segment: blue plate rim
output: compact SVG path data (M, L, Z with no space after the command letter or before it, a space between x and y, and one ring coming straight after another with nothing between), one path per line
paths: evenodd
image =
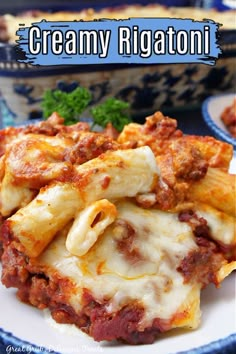
M207 98L206 98L202 104L202 115L205 122L208 126L217 136L225 141L230 144L233 145L234 149L236 149L236 140L228 133L222 130L214 121L209 113L208 106L209 108L209 103L218 98L222 97L231 96L235 96L235 93L231 93L214 95Z
M196 348L185 351L178 352L174 354L233 354L236 346L236 333L232 333L226 337L209 343ZM12 346L20 348L30 348L30 353L41 353L60 354L59 352L53 351L51 348L50 350L46 348L21 339L15 336L11 333L4 330L4 329L0 328L0 345L3 344L7 349L7 346Z

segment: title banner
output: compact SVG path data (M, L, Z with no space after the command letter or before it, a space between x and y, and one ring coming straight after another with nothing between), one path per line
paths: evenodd
M20 27L17 33L19 37L18 46L25 54L25 59L19 61L35 65L70 65L105 64L125 64L129 63L136 64L179 63L203 63L213 66L221 51L217 42L217 33L219 25L213 21L194 21L190 19L146 18L132 18L127 20L108 20L63 22L53 22L44 20L37 23L33 23L31 27Z

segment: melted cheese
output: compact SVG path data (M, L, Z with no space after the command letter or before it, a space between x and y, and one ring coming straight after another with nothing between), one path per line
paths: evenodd
M77 183L68 182L68 183L59 182L51 183L42 188L39 193L32 202L19 210L9 218L11 230L24 246L26 254L31 257L37 257L62 228L71 220L76 216L77 212L85 208L89 203L104 199L112 200L126 196L131 197L141 193L147 193L153 188L154 184L158 177L158 169L154 155L149 147L142 147L135 149L109 151L79 166L76 166L76 173ZM108 179L109 183L104 189L104 180Z
M128 303L136 300L145 307L145 316L140 324L140 328L151 325L153 318L172 319L174 315L180 311L186 314L181 320L175 321L175 326L182 326L195 327L199 324L200 312L199 306L200 284L184 284L182 275L176 269L181 260L192 250L197 249L191 229L188 224L178 222L177 214L164 212L157 210L144 210L129 202L124 201L117 203L118 219L127 220L135 231L134 243L140 255L140 260L134 262L125 256L117 247L116 222L109 226L99 240L84 257L77 257L70 254L65 247L65 234L59 235L39 258L40 263L47 266L72 279L77 286L77 293L71 296L71 304L78 312L80 305L81 288L88 288L97 300L110 299L107 308L107 312L116 311Z

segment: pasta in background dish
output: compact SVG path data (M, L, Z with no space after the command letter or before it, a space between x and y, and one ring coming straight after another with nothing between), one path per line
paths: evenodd
M221 114L221 116L220 116L222 121L228 130L232 137L236 138L236 98L235 98L232 103L232 104L226 107Z
M132 344L151 343L158 338L158 334L178 327L193 329L199 326L201 317L200 302L200 291L211 282L217 286L236 268L235 201L235 176L227 172L233 153L232 146L210 137L184 136L178 128L175 120L156 112L153 116L147 117L145 125L133 123L126 126L116 140L102 133L91 132L87 123L79 123L73 126L64 127L62 118L55 114L46 121L26 128L7 128L1 132L2 145L0 198L2 219L1 236L3 246L2 263L2 283L7 287L16 287L19 299L41 309L48 308L56 322L73 324L98 341L122 340Z
M134 17L148 18L152 17L163 18L191 18L197 21L201 21L205 19L211 19L220 24L223 25L223 29L235 29L235 10L219 11L213 8L208 9L193 7L168 7L157 4L148 4L144 6L140 5L128 5L108 7L97 11L92 8L85 9L80 11L59 11L54 13L34 10L30 11L26 11L17 15L6 14L0 17L0 40L4 42L7 41L14 43L17 38L16 33L22 23L26 26L31 26L33 23L41 21L43 19L49 21L72 21L76 20L91 21L95 19L126 19Z

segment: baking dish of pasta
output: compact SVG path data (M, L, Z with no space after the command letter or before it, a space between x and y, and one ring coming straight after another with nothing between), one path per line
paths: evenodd
M8 288L16 288L18 299L50 314L51 318L44 321L42 312L35 311L33 316L41 316L38 326L49 326L48 331L54 333L52 342L40 339L40 343L59 352L67 352L68 344L96 350L109 351L114 348L104 343L116 341L115 349L119 352L129 344L152 344L154 352L167 353L167 346L191 338L187 345L177 346L175 351L189 349L229 335L233 332L234 274L230 275L236 267L235 254L235 175L228 172L233 155L232 146L211 137L185 136L178 128L175 120L157 113L146 118L146 124L129 123L118 136L111 135L109 129L99 133L91 132L87 123L79 123L73 126L64 126L62 118L55 114L46 121L33 126L18 128L7 128L1 132L1 185L0 189L2 224L1 229L2 255L2 284ZM203 331L208 319L221 313L217 307L217 301L224 303L228 323L219 329L215 328L216 338ZM59 340L52 327L58 326L60 332L65 324L76 326L76 336L66 334ZM200 306L200 296L203 292L208 299L213 296L211 306L205 302L203 310ZM135 346L128 349L142 354L144 346ZM17 302L16 308L23 306L27 316L30 307ZM210 310L204 320L204 311L208 308L215 308L213 315ZM201 343L196 343L199 334L206 333ZM1 292L14 296L10 290L1 288ZM225 285L228 295L223 291Z

